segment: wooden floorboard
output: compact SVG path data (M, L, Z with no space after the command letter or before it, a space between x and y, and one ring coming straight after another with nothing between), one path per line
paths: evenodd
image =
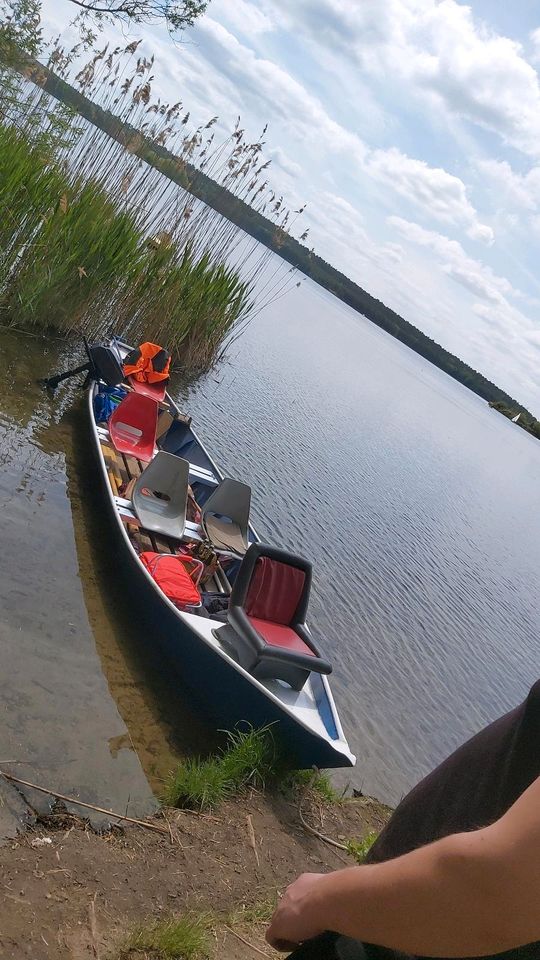
M119 496L119 490L122 484L122 479L117 466L115 452L108 444L102 441L101 446L111 487L115 496Z
M124 457L127 469L132 479L136 479L140 476L141 472L141 466L140 462L135 458L131 456L125 455Z
M126 464L122 455L106 440L100 440L101 446L112 491L115 496L122 495L123 488L130 478ZM130 538L138 547L140 551L152 551L156 552L156 548L149 535L138 524L131 522L127 517L121 517L122 521L130 528Z

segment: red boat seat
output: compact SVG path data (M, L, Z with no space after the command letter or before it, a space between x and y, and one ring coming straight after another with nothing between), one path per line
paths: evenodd
M166 387L165 383L151 383L141 382L137 380L132 376L127 377L128 384L130 385L135 393L145 396L150 397L157 402L161 402L165 399Z
M311 673L329 674L333 668L320 654L305 624L311 584L311 564L306 560L270 546L254 542L247 550L233 585L228 612L229 625L222 634L224 641L232 648L240 665L258 679L273 678L283 680L296 690L300 690Z
M247 617L250 623L261 636L267 644L294 652L310 656L315 656L314 652L293 629L287 626L270 621L263 620L253 617Z
M306 575L304 570L266 556L260 556L257 560L250 580L245 603L245 609L248 616L283 624L291 624L305 587Z
M155 452L158 409L157 403L149 397L136 393L129 393L116 408L111 415L109 422L109 433L115 448L120 452L134 457L148 463L153 457Z

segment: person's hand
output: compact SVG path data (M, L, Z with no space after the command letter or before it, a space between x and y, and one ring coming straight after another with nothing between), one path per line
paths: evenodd
M313 874L309 873L302 875L287 888L274 913L266 934L266 941L277 950L287 951L292 949L302 942L324 932L325 928L317 918L317 910L314 906L314 902L321 883L325 878L325 874Z

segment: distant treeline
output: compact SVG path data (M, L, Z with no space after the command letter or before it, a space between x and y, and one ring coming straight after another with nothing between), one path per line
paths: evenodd
M522 412L528 421L536 423L535 418L520 404L477 371L456 357L314 253L275 224L190 164L178 158L165 147L158 144L95 103L26 54L22 54L16 68L42 87L52 96L71 107L79 114L199 199L203 201L344 302L487 401L508 407L515 413Z
M519 418L516 422L520 427L530 433L540 440L540 422L528 413L516 408L510 408L500 401L493 401L488 405L508 418L512 420L519 414Z

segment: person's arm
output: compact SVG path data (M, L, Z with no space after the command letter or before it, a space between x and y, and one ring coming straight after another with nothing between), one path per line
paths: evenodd
M540 777L500 820L486 828L470 833L454 835L385 863L349 868L326 875L305 874L288 888L277 908L267 933L268 942L280 949L285 949L329 929L363 941L410 953L438 957L480 956L502 952L540 939Z

